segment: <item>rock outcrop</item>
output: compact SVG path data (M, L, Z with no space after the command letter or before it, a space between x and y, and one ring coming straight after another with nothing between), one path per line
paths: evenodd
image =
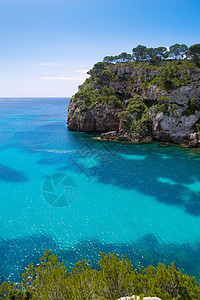
M101 132L100 139L136 142L150 140L155 140L175 143L191 147L200 147L200 69L190 64L181 65L181 62L170 62L175 71L169 79L163 75L166 70L166 65L157 67L149 64L136 64L124 63L116 65L113 64L109 65L102 63L101 69L94 67L90 72L91 76L80 88L79 92L72 97L69 104L67 125L70 130L93 132Z
M76 103L73 103L73 99L72 99L69 105L69 113L70 115L68 119L68 127L72 130L82 131L89 132L107 132L111 130L116 130L116 132L119 128L120 119L118 115L119 114L119 110L111 109L104 109L103 107L99 106L96 107L90 110L83 112L77 105L76 107Z

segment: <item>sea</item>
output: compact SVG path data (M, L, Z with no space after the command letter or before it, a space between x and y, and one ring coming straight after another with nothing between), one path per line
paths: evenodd
M0 282L7 281L19 282L26 267L32 262L37 265L46 248L50 249L69 270L81 259L85 259L96 269L101 252L108 253L124 254L132 261L134 268L145 268L150 264L156 266L161 262L167 265L175 261L175 266L200 281L200 149L188 149L158 142L139 144L105 142L91 139L96 136L89 133L69 131L66 125L69 98L0 98Z

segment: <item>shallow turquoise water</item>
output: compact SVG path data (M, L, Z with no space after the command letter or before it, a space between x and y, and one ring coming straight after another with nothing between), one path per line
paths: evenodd
M200 150L184 149L157 143L137 145L100 142L88 139L92 135L68 131L66 127L67 99L0 99L0 195L0 279L17 281L26 266L31 262L38 263L40 257L45 249L52 249L69 268L78 260L85 258L95 267L101 251L125 254L132 260L135 267L156 264L160 261L167 263L175 261L176 266L200 279Z

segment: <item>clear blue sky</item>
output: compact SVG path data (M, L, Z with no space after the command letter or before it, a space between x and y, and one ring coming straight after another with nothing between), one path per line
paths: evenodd
M160 46L169 46L175 43L184 43L189 46L195 43L200 43L200 0L81 0L0 0L0 97L16 97L59 96L63 97L70 96L77 90L78 85L84 81L86 70L90 69L92 65L107 55L114 55L124 52L131 53L132 48L140 44L153 47Z

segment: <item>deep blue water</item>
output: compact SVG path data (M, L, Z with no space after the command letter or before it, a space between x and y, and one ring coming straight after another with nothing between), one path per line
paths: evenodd
M85 257L95 267L101 251L125 254L131 259L135 267L144 267L150 264L156 265L160 261L168 264L175 260L176 266L200 279L200 149L185 149L160 143L153 143L137 145L102 142L90 140L91 135L83 133L71 132L66 128L67 105L70 99L37 99L0 99L0 242L0 281L9 280L18 281L26 266L31 262L38 263L45 249L52 249L69 268L77 261Z

